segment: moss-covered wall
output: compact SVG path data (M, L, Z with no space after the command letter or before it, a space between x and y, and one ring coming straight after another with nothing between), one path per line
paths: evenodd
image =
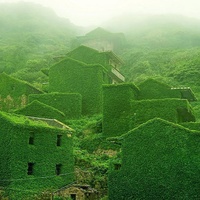
M23 108L14 111L14 113L19 114L21 114L27 116L39 117L43 118L56 119L62 122L64 122L66 117L64 113L58 110L53 107L49 106L46 104L40 102L36 100L35 100Z
M184 122L186 123L181 123L181 125L191 130L195 130L200 131L200 123L198 122L199 123L195 122Z
M7 121L2 120L2 116L0 114L0 185L1 187L5 187L10 184L9 180L11 179L11 169L10 162L11 164L12 146L12 138L10 132L12 132L13 128L8 121ZM3 123L1 122L3 121Z
M67 119L76 119L81 117L82 107L82 98L80 94L75 94L69 93L71 94L61 93L50 93L48 94L43 94L37 95L35 94L29 95L29 102L36 100L53 107L64 113Z
M133 124L132 127L135 127L147 121L156 117L158 117L175 123L179 123L189 121L195 121L195 118L193 114L192 115L191 107L188 102L187 100L175 99L157 99L153 100L148 100L132 101L131 104L132 106L130 111L131 119Z
M103 74L104 70L102 66L98 65L87 65L78 61L71 59L65 59L50 68L49 75L49 83L50 81L49 88L50 92L57 92L74 93L78 93L82 95L82 114L85 115L97 114L102 112L102 94Z
M131 100L133 99L137 99L138 92L138 88L133 84L117 84L115 85L104 85L103 88L103 135L107 137L120 135L127 132L130 128L130 120Z
M177 125L158 119L152 120L133 130L123 137L122 148L122 164L120 170L116 171L111 170L109 174L108 184L109 190L109 200L146 199L172 199L177 200L181 199L188 200L195 200L200 198L200 190L199 192L200 184L199 178L200 164L200 150L199 146L200 138L200 132L194 132Z
M176 90L171 90L171 87L169 85L165 84L153 79L148 79L143 82L139 84L138 83L139 90L140 88L139 99L145 100L143 99L156 99L173 98L181 98L181 94L180 91Z
M0 74L0 110L6 111L10 111L12 109L20 108L26 105L28 100L28 95L31 94L39 94L43 93L43 92L35 88L29 84L23 81L19 80L5 74L5 73L1 73L3 74Z
M106 54L105 53L101 53L98 51L92 48L81 45L82 46L80 46L67 54L67 56L76 60L78 60L87 64L99 64L107 68L109 64L109 60Z
M176 123L188 122L195 121L195 117L193 113L192 109L190 105L186 99L181 99L180 92L179 90L173 90L167 85L161 83L152 79L149 79L140 85L139 89L132 84L125 83L127 84L108 85L103 87L103 132L104 136L117 136L125 133L135 127L153 118L157 117Z
M4 187L5 183L9 183L6 190L9 192L10 199L25 199L25 196L31 196L47 189L56 189L73 182L74 172L74 164L72 144L72 139L68 136L68 132L60 129L51 128L47 126L34 124L34 126L30 125L30 120L24 120L22 117L16 120L23 120L20 123L13 120L11 115L8 120L6 116L0 115L0 128L1 132L5 132L6 138L0 135L1 146L0 151L1 151L0 158L1 162L0 179ZM27 174L29 162L34 163L32 176ZM60 175L56 175L56 164L62 164ZM61 135L61 145L57 147L57 135ZM33 138L33 144L29 144L29 139L31 135ZM8 182L5 180L12 180Z

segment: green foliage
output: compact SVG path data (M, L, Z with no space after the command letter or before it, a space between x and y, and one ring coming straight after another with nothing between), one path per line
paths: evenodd
M23 108L19 109L14 111L15 113L24 115L29 116L39 117L43 118L56 119L60 121L64 122L65 118L65 114L62 112L58 110L53 107L47 105L36 100L34 101L33 101L29 104Z
M200 102L198 101L194 102L191 103L196 119L198 119L195 121L200 122Z
M184 122L186 123L181 123L181 125L191 130L195 130L200 131L200 123L198 122L199 123L195 122L197 123L193 122L186 122L188 123Z
M76 149L74 153L75 157L75 166L79 172L75 175L77 175L77 181L78 181L90 184L90 186L95 188L100 191L105 192L107 188L107 175L109 163L109 157L104 155L90 154L86 151L84 150ZM85 173L85 175L83 178L80 172Z
M70 93L71 94L61 93L51 93L47 94L43 94L39 95L33 94L35 95L29 95L29 102L36 100L55 108L64 113L67 119L80 118L81 115L82 99L80 94Z
M12 95L14 97L19 97L19 96L24 94L39 93L43 93L43 92L34 87L30 84L26 82L12 77L4 73L1 73L0 76L0 84L1 96L4 97L9 96L7 95Z
M27 103L28 95L31 94L39 94L44 93L26 82L16 79L4 73L1 73L0 76L0 106L1 110L6 111L8 111L15 108L19 108L25 106Z
M72 153L72 140L67 134L68 132L64 130L52 128L42 125L36 125L39 124L35 122L27 123L31 120L22 121L23 117L17 118L19 117L1 113L0 118L0 128L2 132L0 140L0 145L4 148L0 148L0 160L1 158L0 167L1 167L0 174L0 182L1 186L7 186L7 190L9 193L9 198L14 199L26 199L25 197L46 190L44 189L58 188L73 182L74 173L73 169L74 165L74 161ZM27 175L28 163L34 163L33 175ZM56 168L56 164L62 164L61 173L64 175L57 176L55 172ZM57 146L57 135L62 135L61 146ZM34 139L32 145L28 143L31 135Z
M94 135L90 135L81 140L80 144L80 148L86 150L90 153L93 153L98 150L111 150L118 151L120 147L119 145L115 144L114 144L110 141L107 140L106 137L105 137L101 134L96 134L98 135L92 134Z
M136 127L136 126L156 117L157 117L176 123L186 122L191 121L195 121L195 118L191 109L191 107L187 100L171 99L155 99L153 100L148 100L132 101L131 103L132 107L130 111L130 117L132 122L132 126L130 127Z
M21 3L13 4L1 3L0 8L0 25L1 29L0 42L0 72L5 72L9 74L15 73L15 77L21 78L32 83L36 81L41 83L46 81L46 77L39 70L44 67L49 67L56 61L52 60L54 56L66 53L69 49L70 43L70 39L75 36L75 33L78 29L66 19L60 18L51 10L38 4L28 3Z
M104 70L102 66L98 65L87 65L81 62L68 58L61 61L50 68L49 75L49 91L52 92L77 93L81 94L82 98L82 115L89 115L101 113L102 109L102 95L103 73Z
M173 89L169 86L153 79L148 79L140 84L139 85L139 90L136 86L129 84L123 84L104 86L103 91L103 132L104 136L115 136L123 134L135 127L155 117L159 117L172 122L177 123L192 121L195 121L195 117L193 112L191 106L186 99L192 100L194 101L196 99L193 93L190 89Z
M129 117L131 106L131 100L133 99L137 99L139 90L134 84L117 84L115 85L104 85L103 90L103 133L105 137L115 136L120 135L123 133L126 133L129 129L130 131L129 124Z
M154 119L142 125L123 136L122 153L122 164L120 170L116 171L110 171L108 184L109 190L109 200L142 199L186 199L184 200L198 199L200 196L199 190L200 184L197 177L199 173L200 167L199 160L200 160L198 152L200 151L198 144L200 141L200 132L194 132L163 120L158 119Z
M140 88L139 99L156 99L173 98L181 98L181 94L180 92L175 90L171 90L171 87L169 85L165 84L153 79L148 79L143 82L139 84L138 83L139 90Z
M110 69L109 64L109 60L106 52L100 52L92 48L85 46L82 45L67 54L67 56L76 60L78 60L87 64L92 64L94 65L99 64L106 68Z
M152 78L167 82L174 87L184 86L188 87L189 86L199 86L199 80L198 82L199 72L199 58L200 50L199 48L183 49L161 49L157 50L147 49L134 49L132 48L126 51L125 51L122 57L125 63L125 67L121 68L122 73L123 73L128 81L137 83L143 81L148 78Z

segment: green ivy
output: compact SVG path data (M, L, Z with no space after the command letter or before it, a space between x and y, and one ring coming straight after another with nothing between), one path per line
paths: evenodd
M123 133L126 133L129 129L129 115L131 107L131 100L133 99L137 99L139 90L134 84L130 84L124 83L125 84L108 85L104 85L103 88L103 133L105 137L110 137L120 135Z
M68 134L69 132L65 130L50 127L42 123L34 122L24 117L20 117L13 115L9 115L4 113L0 113L0 128L1 132L0 141L0 170L0 186L5 187L10 199L27 199L24 197L36 194L47 189L57 189L72 182L74 175L74 161L72 151L72 141ZM29 162L35 163L34 166L33 175L28 175L27 172ZM62 164L61 174L64 174L57 177L55 172L56 168L56 164ZM57 146L57 135L62 135L61 146ZM31 134L34 138L34 142L32 145L28 143Z
M77 93L81 94L82 98L82 115L88 115L97 114L102 112L102 90L103 78L103 74L105 70L102 66L98 65L87 65L81 62L69 58L61 61L50 68L49 75L49 92L72 93Z
M0 110L6 111L10 111L12 109L20 108L26 105L28 100L28 95L31 94L39 94L43 93L43 92L37 89L28 83L14 78L4 73L1 73L0 76Z
M109 191L109 200L146 199L175 199L194 200L200 198L200 191L199 193L200 183L198 179L200 167L199 145L200 139L200 132L197 132L186 129L181 126L159 119L153 119L124 135L122 145L122 164L120 170L111 170L109 173L108 185Z
M81 117L82 99L80 94L70 93L71 94L61 93L50 93L48 94L43 94L39 95L33 94L34 95L29 95L29 102L36 100L55 108L60 111L64 113L67 119L79 118Z
M192 109L190 105L187 100L175 99L155 99L151 100L147 100L133 101L131 103L132 106L130 112L131 127L135 127L153 118L157 117L176 123L186 122L191 121L195 121L195 118L193 114Z
M65 121L65 114L62 112L58 110L53 107L47 105L36 100L35 100L23 108L14 111L14 113L19 114L21 114L27 116L39 117L43 118L56 119L63 122Z

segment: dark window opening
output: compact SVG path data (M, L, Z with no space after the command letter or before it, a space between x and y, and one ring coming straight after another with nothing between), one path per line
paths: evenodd
M34 143L34 133L30 133L29 142L30 145L33 145Z
M72 200L76 200L76 194L71 194L70 196Z
M33 171L34 163L28 163L28 169L27 174L29 175L33 175Z
M62 135L57 135L57 146L61 146L61 139Z
M120 170L121 166L121 164L117 163L119 164L114 164L114 169L116 170Z
M56 175L60 175L61 174L61 170L62 166L61 164L56 164Z

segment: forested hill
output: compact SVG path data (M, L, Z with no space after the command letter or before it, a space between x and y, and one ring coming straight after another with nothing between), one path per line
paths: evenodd
M53 11L48 8L32 3L19 3L13 4L5 3L1 3L0 8L0 72L4 71L9 74L14 73L18 73L17 76L22 79L32 82L37 81L37 77L42 76L37 68L45 67L46 66L50 66L52 57L56 55L64 54L69 50L71 38L76 36L79 28L74 25L67 19L61 18L56 15Z
M171 15L155 16L137 16L127 15L107 22L102 27L114 33L121 32L125 34L127 41L127 45L120 56L125 61L125 66L121 69L127 80L136 83L150 77L161 79L174 86L181 86L200 87L200 83L199 79L200 75L200 21L196 19L180 16ZM54 57L66 54L70 49L72 38L78 36L83 29L72 24L70 20L58 17L53 11L48 8L32 3L18 3L14 4L0 3L0 73L5 72L25 81L32 83L36 86L41 87L42 83L48 82L48 78L41 72L41 68L49 68L55 62Z
M136 48L145 48L149 49L164 48L187 48L196 47L200 45L200 20L183 16L177 15L124 15L126 16L119 17L107 22L103 26L108 29L112 31L120 31L124 33L131 44Z
M199 76L200 78L200 20L177 15L147 16L129 16L131 15L118 18L108 22L103 26L111 31L121 31L126 35L129 45L121 56L125 62L125 66L121 69L128 81L132 81L136 83L144 80L148 77L150 77L158 79L174 86L189 86L195 89L196 88L195 92L198 92L200 85Z

